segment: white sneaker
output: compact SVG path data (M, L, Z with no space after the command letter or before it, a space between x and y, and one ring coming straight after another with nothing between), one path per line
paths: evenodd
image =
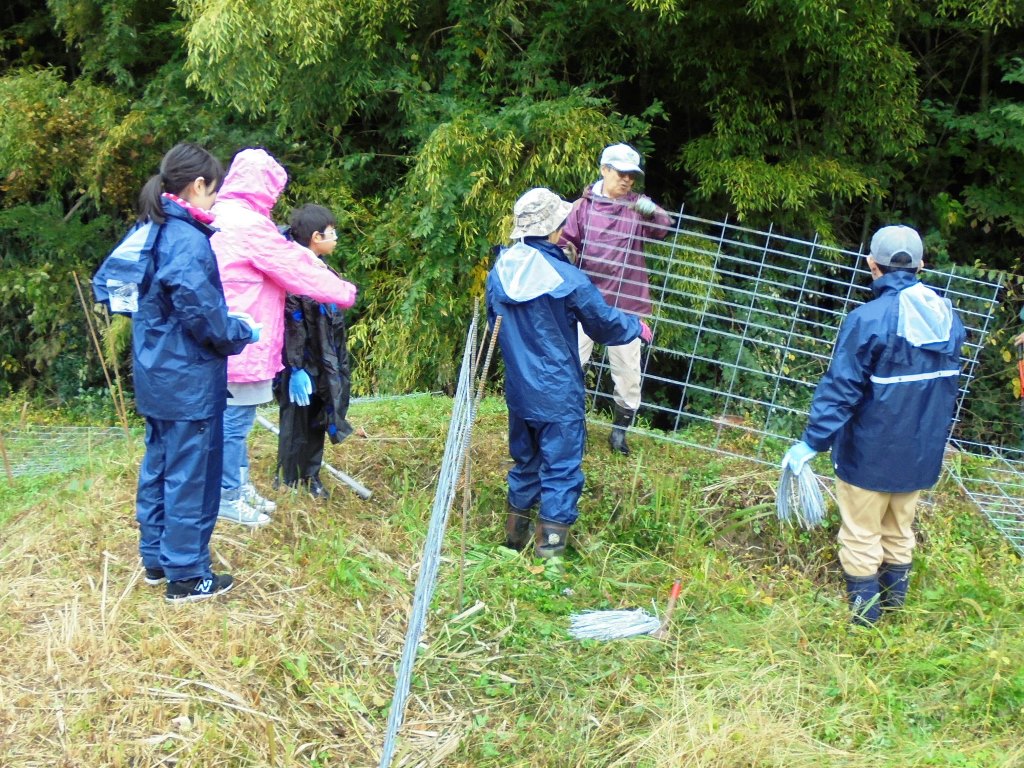
M252 527L259 527L267 524L272 521L269 516L247 503L243 497L232 501L221 501L218 513L218 519L233 522Z
M241 486L241 495L245 502L257 510L261 512L269 514L275 512L277 507L276 503L260 495L253 484L248 483Z

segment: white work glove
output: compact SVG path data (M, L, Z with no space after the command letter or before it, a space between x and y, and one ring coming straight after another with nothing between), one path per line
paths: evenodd
M780 466L784 469L788 466L794 475L799 474L805 464L817 455L817 451L813 450L807 443L800 441L790 447L783 459Z
M649 218L653 216L657 210L657 206L652 199L645 195L641 195L637 200L633 206L636 211L643 216Z

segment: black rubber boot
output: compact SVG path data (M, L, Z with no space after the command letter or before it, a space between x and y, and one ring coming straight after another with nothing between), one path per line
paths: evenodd
M331 495L327 488L323 485L318 475L315 475L303 481L306 486L309 493L314 499L321 500L329 500Z
M562 556L565 551L569 527L567 525L539 518L536 529L534 552L536 557L545 559Z
M883 563L879 571L878 577L880 592L880 604L883 611L895 610L903 607L905 603L909 584L909 574L911 567L910 563L903 564Z
M521 551L527 544L530 538L530 526L533 515L533 510L524 510L516 507L506 500L506 507L507 513L505 525L505 546L516 551Z
M877 622L880 617L881 611L879 596L880 589L878 575L858 577L844 573L846 583L848 599L852 614L851 619L854 624L869 626Z
M626 456L630 455L630 450L626 441L626 429L632 425L636 412L615 404L614 413L613 427L609 437L609 445L612 450Z

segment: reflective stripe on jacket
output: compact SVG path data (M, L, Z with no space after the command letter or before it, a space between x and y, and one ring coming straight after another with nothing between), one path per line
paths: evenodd
M803 441L821 453L831 448L836 477L865 490L900 493L929 488L937 481L955 410L959 383L960 351L967 337L963 325L954 310L947 337L917 347L898 334L901 292L919 283L915 274L894 271L874 281L871 286L876 298L852 311L842 324L830 367L816 389Z

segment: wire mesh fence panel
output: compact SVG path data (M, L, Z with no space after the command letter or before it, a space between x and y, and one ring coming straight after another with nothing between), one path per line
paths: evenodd
M4 429L0 434L0 447L4 466L0 477L18 478L71 472L88 464L95 450L126 439L125 433L121 427L67 426L46 426L24 425L11 429ZM135 430L135 437L141 436L141 430Z
M396 684L388 716L384 740L379 763L379 768L387 768L392 764L405 714L405 708L411 686L413 670L439 573L442 547L448 519L459 484L471 441L477 403L474 399L474 388L479 384L475 380L479 364L474 358L480 334L478 313L475 311L467 334L457 386L453 399L452 413L421 560L402 655L396 671ZM482 370L484 380L490 360L489 354Z
M582 269L608 275L619 261L646 261L655 343L642 349L643 398L633 430L656 439L774 464L790 441L799 437L805 425L814 389L828 367L841 322L852 309L873 298L864 253L766 231L690 216L680 209L672 225L647 235L620 239L617 246L603 248L599 265L588 257L586 241L579 260ZM1024 551L1024 454L956 440L952 442L971 467L980 466L981 475L973 480L958 462L952 472L967 494L1019 551ZM973 269L925 270L921 279L951 300L969 333L962 352L960 390L955 419L958 423L985 337L992 323L1000 284L979 278ZM614 385L606 349L592 358L586 378L592 422L602 423L613 406ZM643 279L624 271L618 295L628 298L643 290ZM623 219L634 214L623 207Z
M621 239L622 258L636 259L641 249L645 255L655 341L642 349L643 397L637 429L656 438L732 453L731 442L722 438L739 430L754 436L754 459L773 462L777 456L765 439L793 440L803 430L815 386L827 369L841 322L851 310L872 298L869 275L863 254L774 232L749 229L726 221L710 221L678 212L672 226L662 228L657 237ZM926 271L922 279L950 299L968 329L969 339L963 350L959 409L976 369L979 351L997 303L998 284L973 277L970 270L958 268L950 271ZM614 387L606 349L592 359L586 376L593 417L612 408ZM641 289L642 280L622 278L620 296L627 297ZM607 275L618 256L613 247L597 268ZM585 272L595 268L584 244L580 263ZM707 430L691 431L701 424L713 429L709 443ZM742 452L749 457L749 440Z
M946 465L950 473L971 500L1020 555L1024 557L1024 450L985 445L953 439L952 444L957 453Z

